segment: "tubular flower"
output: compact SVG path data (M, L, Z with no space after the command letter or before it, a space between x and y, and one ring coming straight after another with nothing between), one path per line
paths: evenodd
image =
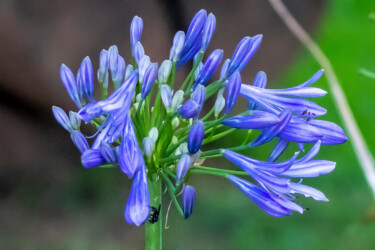
M180 215L186 219L191 215L195 201L195 189L188 185L193 174L210 174L228 179L266 213L276 217L291 215L293 210L302 214L305 210L295 202L295 193L321 201L328 200L322 192L301 183L301 178L310 178L330 173L335 167L335 162L314 159L321 146L344 143L347 138L342 128L331 122L323 120L326 110L307 98L323 97L326 93L323 89L309 86L322 76L322 69L305 82L297 86L284 89L267 89L267 76L263 71L259 71L251 85L244 82L240 74L253 56L262 41L262 35L248 36L242 39L231 57L222 63L223 51L219 49L215 50L203 60L216 27L216 17L201 9L193 18L187 31L178 31L174 37L168 58L160 65L151 62L140 41L143 29L143 20L137 16L133 18L130 29L131 51L134 64L126 64L115 45L101 51L99 58L99 68L95 71L88 56L84 58L75 77L70 69L63 64L60 69L61 80L73 102L79 109L69 112L69 116L60 108L53 106L52 111L57 121L71 136L72 141L81 153L81 163L84 168L105 167L119 168L130 179L132 185L124 213L127 222L140 227L149 218L150 223L157 223L160 210L161 192L154 189L164 183L172 201ZM273 142L277 138L276 143L266 162L240 154L239 151ZM248 136L253 129L260 131L258 138L247 137L236 147L226 147L225 142L212 144L241 130L248 130ZM223 157L237 166L238 171L201 165L205 159ZM310 149L307 153L297 152L284 162L277 160L290 144L297 144L302 152L305 147ZM176 73L191 60L192 67L186 79L180 84L176 84ZM241 97L248 101L248 106L240 114L233 114L235 105ZM82 120L96 129L96 133L89 137L80 127ZM94 95L95 72L101 94ZM213 75L220 66L221 70L219 79L213 80ZM108 88L110 80L115 90L110 94ZM213 149L211 145L222 145ZM92 142L85 138L93 138Z

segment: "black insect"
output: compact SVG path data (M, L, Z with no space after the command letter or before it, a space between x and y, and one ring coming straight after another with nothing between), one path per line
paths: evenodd
M158 208L152 206L151 208L151 212L149 216L148 221L149 223L153 224L157 222L158 222L159 218L160 211L161 207L161 206L160 204Z

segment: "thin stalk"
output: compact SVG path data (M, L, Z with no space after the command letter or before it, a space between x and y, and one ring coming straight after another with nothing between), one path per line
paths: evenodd
M174 204L178 212L181 216L185 216L184 215L183 211L179 204L175 195L175 188L170 180L164 173L160 172L160 173L164 180L166 185L167 185L167 189L172 201Z
M228 175L227 173L223 173L214 171L200 170L196 169L193 169L192 168L191 173L202 174L214 175L224 177L226 178Z
M203 145L214 141L222 138L236 131L238 129L234 128L230 128L232 129L229 129L221 133L215 135L210 138L205 139L202 143Z
M249 174L243 171L234 170L222 169L215 168L203 166L197 166L195 165L190 169L195 170L202 170L212 172L217 172L225 174L240 175L248 176Z
M152 223L146 222L145 227L145 239L146 241L145 246L146 250L158 250L162 249L162 207L163 209L162 202L162 180L163 179L159 178L153 182L149 180L149 188L150 206L158 209L160 205L160 213L158 222Z

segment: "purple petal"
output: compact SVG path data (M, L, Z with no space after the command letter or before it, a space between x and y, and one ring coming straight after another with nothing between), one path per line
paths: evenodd
M125 212L125 218L128 223L138 226L142 225L147 219L150 213L150 204L148 187L148 183L145 164L144 166L144 162L136 173L134 177L130 194L126 205Z

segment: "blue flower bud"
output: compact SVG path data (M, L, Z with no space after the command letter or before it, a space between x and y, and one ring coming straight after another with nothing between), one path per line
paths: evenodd
M239 72L237 70L235 73L231 75L231 76L228 80L227 89L227 93L225 105L225 114L230 114L230 113L232 110L237 101L237 98L239 94L241 87L241 76Z
M207 14L206 10L202 9L196 13L191 22L187 32L186 35L184 47L184 51L186 48L187 50L191 48L201 33L205 23L206 22Z
M220 75L220 79L222 79L226 78L226 76L229 64L230 64L230 59L226 59L223 64L222 67Z
M115 153L108 143L104 142L103 141L100 145L100 151L102 156L105 160L106 162L111 163L115 163L117 161L117 157L116 157Z
M265 72L261 71L259 71L254 79L253 84L254 87L263 88L265 88L267 83L267 77ZM248 110L251 110L258 109L259 106L254 101L250 100L249 99Z
M87 150L89 149L89 146L87 141L84 135L79 131L72 131L71 134L71 138L73 142L78 149L82 154Z
M131 73L132 73L134 69L133 70L133 65L129 64L128 64L126 68L125 77L125 79L127 79Z
M185 219L186 219L192 214L195 201L196 198L195 191L194 187L193 187L189 185L185 185L183 189L183 194L182 192L183 200L183 210Z
M207 59L201 72L198 78L195 82L194 85L200 84L204 85L211 77L214 73L218 67L222 59L223 55L223 50L217 49L211 53Z
M80 108L82 107L80 99L78 93L77 85L76 80L71 70L64 64L63 63L60 69L60 77L69 95L75 104Z
M203 34L202 41L202 49L204 52L207 48L211 40L216 27L216 19L215 17L211 12L207 17L202 33Z
M244 56L242 60L240 62L237 69L238 71L242 71L243 69L248 63L255 53L260 45L263 37L263 35L257 35L252 37L251 36L250 46L249 50L247 52Z
M147 176L146 169L144 163L135 174L133 181L132 186L125 210L124 215L127 222L134 225L139 226L143 224L146 221L150 214L150 202ZM142 160L143 162L143 157Z
M260 44L262 39L262 35L257 35L253 37L246 37L241 40L236 49L231 59L231 61L228 67L227 73L226 76L228 77L237 70L240 71L244 68L256 51Z
M151 63L148 67L145 72L141 89L141 95L142 99L145 99L149 93L151 89L153 84L155 81L157 77L158 71L158 64L156 63Z
M149 56L143 56L140 60L138 64L139 76L139 82L143 83L144 76L148 67L151 63Z
M174 62L178 61L179 58L183 48L185 41L185 33L182 31L178 31L175 35L173 40L173 44L170 50L170 54L169 59Z
M171 106L171 110L173 113L182 102L184 98L184 91L180 90L177 90L172 99Z
M177 112L182 118L187 119L191 118L196 117L199 115L200 107L198 103L196 101L192 100L187 100L179 109L178 107Z
M143 162L143 157L141 152L139 148L135 132L133 124L130 117L126 117L122 135L122 139L120 147L119 165L121 170L128 176L132 178L138 169L139 169Z
M246 53L250 50L251 46L251 37L247 37L249 36L245 37L240 41L233 54L229 64L226 76L229 77L233 72L237 70L238 66L243 59Z
M204 66L205 65L201 62L200 62L196 69L194 73L194 77L195 81L197 81Z
M188 170L189 170L191 162L190 156L187 154L183 154L180 159L177 165L176 172L176 186L178 186L182 183L183 183Z
M199 52L201 48L202 38L202 34L200 33L198 37L192 47L189 48L185 47L184 48L177 63L177 69L181 68L181 67L193 58Z
M97 76L99 83L103 85L105 87L109 87L103 84L108 76L108 51L104 49L102 49L102 50L99 57L99 68L97 72ZM108 84L108 81L107 83Z
M105 163L107 163L106 162L101 153L100 150L96 149L87 149L81 156L81 162L83 167L87 168L91 168L99 166Z
M143 150L145 155L147 159L151 159L150 158L152 155L154 147L154 143L152 139L149 137L145 137L142 142L143 146Z
M80 82L79 91L79 96L83 96L82 97L81 99L92 102L95 101L93 97L93 91L94 87L93 82L93 67L90 59L88 56L83 59L79 71L80 72L79 76L81 81L78 82Z
M135 45L134 52L134 58L137 63L139 63L139 61L145 54L144 49L141 43L139 42L138 41Z
M164 105L167 110L171 110L172 93L171 89L168 85L164 84L161 87L161 97Z
M198 103L199 107L198 114L195 116L198 117L202 109L203 105L205 101L206 94L206 90L204 86L205 85L198 85L192 94L191 97L192 100Z
M172 69L172 61L168 60L164 60L159 69L158 74L158 79L159 83L163 84L167 82L168 79Z
M190 154L194 154L198 152L201 146L204 136L204 125L202 121L198 120L193 125L189 133L188 138L188 149Z
M69 119L65 112L60 108L56 106L52 106L52 108L53 114L58 123L66 130L70 132L71 130L72 132L73 128Z
M119 57L118 49L116 45L112 45L108 50L108 63L109 69L111 73L112 79L115 74L116 74L118 62L118 55Z
M267 84L267 76L265 72L261 71L259 71L256 76L253 83L253 86L260 88L265 88Z
M191 99L195 101L202 107L204 103L206 94L206 88L202 85L198 85L191 95Z
M141 39L143 28L143 21L141 17L135 16L132 21L131 23L130 30L130 41L132 50L132 54L134 58L135 56L135 52L134 50L136 43L140 41Z
M77 113L72 111L69 111L69 118L71 126L74 130L79 130L80 128L81 120L79 118Z
M112 75L112 80L114 84L114 88L115 90L119 88L119 87L122 83L124 79L125 71L125 61L122 56L118 56L117 65L116 71L114 75Z

